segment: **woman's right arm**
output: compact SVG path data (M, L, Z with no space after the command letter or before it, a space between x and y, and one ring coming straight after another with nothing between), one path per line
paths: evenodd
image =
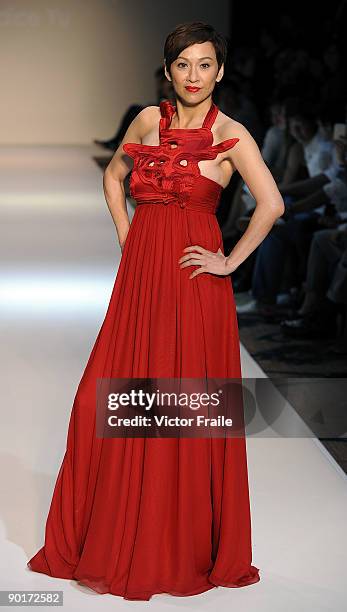
M137 143L142 143L142 138L148 131L151 117L153 116L153 108L158 108L153 106L142 109L129 126L122 140L105 170L103 177L103 188L106 201L116 228L119 243L122 250L126 239L130 224L126 203L126 199L124 185L124 180L131 170L133 165L133 160L122 150L122 145L128 142Z

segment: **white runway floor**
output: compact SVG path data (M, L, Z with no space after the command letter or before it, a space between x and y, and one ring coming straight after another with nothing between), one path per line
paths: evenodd
M43 544L45 522L57 474L65 449L68 422L75 392L106 311L120 258L115 229L103 195L102 174L90 157L104 153L99 147L4 147L0 148L1 277L0 281L1 371L1 431L0 590L64 590L64 608L67 612L134 609L145 605L161 611L174 609L245 612L343 612L347 593L347 477L319 442L312 438L247 438L253 537L253 562L260 570L261 582L240 589L216 588L202 594L184 598L156 594L149 602L131 602L112 595L100 595L72 581L53 578L29 571L25 563ZM242 346L242 371L245 378L261 378L265 375ZM284 417L294 429L299 422L293 409L288 405Z

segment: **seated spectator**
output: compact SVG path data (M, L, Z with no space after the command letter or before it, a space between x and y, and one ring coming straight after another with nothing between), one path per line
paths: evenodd
M268 166L275 179L282 179L283 173L285 168L285 164L288 152L288 147L286 130L287 126L285 105L275 100L270 106L271 125L266 131L261 150L262 157ZM290 142L293 142L294 139L289 135Z
M282 223L275 226L262 243L257 250L255 264L253 272L251 293L253 298L250 303L243 306L243 310L264 310L264 305L271 305L265 308L266 313L271 311L276 304L278 294L282 285L283 273L287 257L290 250L299 260L297 270L297 283L305 279L308 252L312 235L316 230L331 226L331 215L335 216L347 210L347 192L344 180L346 169L346 142L341 140L335 143L335 153L330 156L330 166L326 167L329 149L325 142L316 137L316 132L313 136L317 144L309 149L311 154L308 158L310 172L317 172L316 177L312 177L310 188L313 192L292 204L286 203L286 211ZM300 183L294 189L306 189ZM319 142L324 143L320 150ZM320 168L325 170L320 172Z
M271 125L266 132L261 152L263 158L267 164L277 182L281 181L283 186L307 175L302 145L292 136L289 127L294 100L289 99L281 103L275 101L270 107ZM249 215L255 206L255 201L245 182L241 179L237 187L228 211L228 215L221 227L224 241L236 239L238 234L247 226L250 217L247 217L244 228L239 226L238 221L245 213ZM248 265L251 261L243 268L246 277L248 277ZM245 277L245 284L250 283Z
M328 265L335 265L342 256L343 252L347 247L347 165L344 153L347 143L347 138L340 138L336 143L337 159L340 165L339 171L332 181L324 187L337 211L342 211L330 219L330 225L339 229L329 229L316 231L313 236L308 259L305 287L305 297L302 305L297 312L297 317L282 322L283 329L290 334L305 333L310 333L317 329L317 325L324 326L324 320L319 321L319 314L330 305L325 296L329 285L335 286L335 297L336 295L336 281L331 281L333 275ZM328 224L329 218L324 222ZM341 268L338 273L341 275ZM346 301L341 299L342 303Z
M316 231L312 240L309 254L305 287L306 292L304 301L301 307L297 312L297 317L281 321L281 328L287 335L305 337L319 337L324 334L336 331L336 315L341 304L347 305L347 222L336 229L327 229Z
M336 175L339 168L339 164L336 157L336 147L332 141L333 129L334 123L342 112L338 109L331 109L321 108L318 113L317 120L317 127L312 138L306 138L306 133L302 121L297 122L297 117L294 117L291 126L292 133L298 141L302 143L304 154L309 176L308 180L302 180L297 182L289 183L280 182L278 186L283 196L303 196L313 194L318 188L322 187L333 179ZM307 210L304 204L296 210ZM286 198L290 204L293 198ZM315 208L313 201L312 208Z

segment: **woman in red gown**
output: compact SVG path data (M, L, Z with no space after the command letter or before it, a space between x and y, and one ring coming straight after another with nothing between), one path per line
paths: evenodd
M221 438L97 438L95 428L95 401L97 378L213 378L241 378L237 317L229 274L258 246L284 209L282 198L253 138L244 126L219 111L211 98L215 83L222 78L226 53L226 41L209 25L198 22L179 25L167 38L164 50L166 76L174 86L177 107L168 100L142 110L130 126L104 174L105 197L116 226L122 257L106 314L77 390L70 418L65 455L58 473L46 525L44 545L27 564L31 570L60 578L75 579L100 593L111 593L127 599L149 600L157 592L186 597L218 586L241 587L260 581L258 568L252 565L251 525L245 436ZM227 258L224 254L221 232L215 214L222 191L234 170L238 170L256 198L257 206L248 228ZM131 225L127 214L123 181L132 168L130 191L137 204Z

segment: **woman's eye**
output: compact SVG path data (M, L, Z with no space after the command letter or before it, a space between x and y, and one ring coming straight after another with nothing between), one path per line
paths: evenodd
M183 62L180 62L176 65L179 67L183 66L187 66L187 64ZM211 67L209 66L211 65L207 63L204 63L200 65L203 66L207 68Z

